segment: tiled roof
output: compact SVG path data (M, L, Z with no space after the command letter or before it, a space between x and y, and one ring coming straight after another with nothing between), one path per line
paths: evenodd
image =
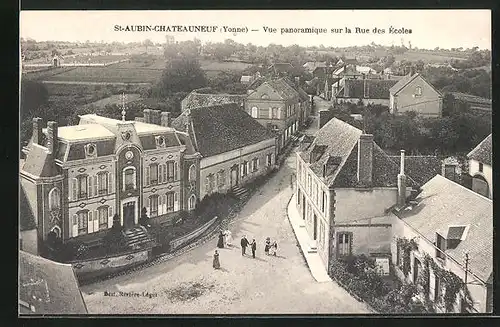
M449 92L455 97L453 98L468 102L472 105L478 105L491 106L492 104L492 100L490 99L468 94L457 92Z
M430 180L436 175L441 173L441 161L435 156L405 156L405 165L404 163L405 174L409 175L420 186L426 183ZM398 170L400 169L400 156L390 156L393 161L397 164Z
M321 67L327 67L326 64L326 62L319 62L309 61L311 62L307 62L302 66L309 71L314 71L316 68Z
M289 85L282 79L278 79L274 80L270 80L266 82L269 86L277 92L283 99L287 99L299 97L299 96L298 92Z
M308 101L309 99L309 97L307 93L299 86L294 83L294 82L287 78L284 78L283 81L285 82L297 92L302 101Z
M347 93L348 97L355 98L365 98L365 88L366 90L366 98L379 99L389 99L390 97L389 89L398 82L395 80L388 80L366 79L358 80L360 79L346 79L344 87L348 89ZM339 97L343 97L343 94L340 94Z
M267 80L263 77L258 77L249 85L248 85L247 89L251 90L255 90L257 88L263 83Z
M199 152L205 157L211 156L237 149L269 139L274 139L274 136L268 130L235 104L224 104L215 106L186 110L172 122L172 126L181 131L185 131L185 126L188 115L191 119L196 147Z
M311 153L320 146L328 146L323 152L310 166L311 170L318 176L322 177L323 170L323 166L331 157L336 158L338 164L334 170L330 170L325 179L325 184L329 186L338 187L353 187L357 186L357 144L359 139L362 134L361 130L337 118L333 118L318 131L312 144L300 154L304 161L309 162L311 157ZM399 172L399 166L376 144L374 144L373 151L372 187L392 187L397 185L397 176ZM407 174L408 186L418 187L417 183Z
M246 95L235 95L222 93L210 94L203 94L193 91L182 101L183 105L183 110L199 107L203 107L212 106L230 103L235 103L239 105L243 105Z
M466 252L470 256L469 267L473 273L483 280L487 281L493 269L493 211L492 200L482 196L440 175L437 175L422 187L422 191L415 200L419 203L411 211L404 210L397 214L403 221L417 231L431 243L436 240L436 232L446 238L450 226L463 225L469 226L466 238L459 243L457 247L444 251L460 264L464 263Z
M19 302L22 313L43 314L88 314L87 309L80 291L77 279L71 265L58 263L23 251L19 251Z
M483 163L491 166L492 164L492 134L488 136L470 152L467 156L469 159L473 159Z
M287 72L293 68L293 66L289 63L273 63L269 68L269 69L273 69L276 72Z
M41 146L37 144L32 144L22 168L25 171L33 175L41 177L49 177L54 176L59 174L60 170L54 162L52 154L48 154L48 149Z
M418 74L414 74L413 76L411 75L407 75L401 79L394 85L390 88L390 93L392 93L394 94L398 92L404 87L408 84L414 79L416 78Z

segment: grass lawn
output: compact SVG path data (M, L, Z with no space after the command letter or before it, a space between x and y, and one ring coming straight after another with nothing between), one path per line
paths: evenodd
M155 69L141 68L134 69L128 68L119 68L112 66L106 67L77 67L73 70L52 76L46 79L49 81L70 81L93 82L121 82L125 83L130 82L155 82L162 76L162 70Z
M104 108L106 105L113 104L122 104L121 95L117 94L106 98L93 102L87 104L86 106L95 106L100 108ZM138 100L140 98L140 94L126 94L125 104L126 103L130 103L130 102Z
M252 64L239 62L221 62L209 60L200 60L200 64L202 69L206 71L226 71L230 70L237 71L241 71L251 66L252 66Z

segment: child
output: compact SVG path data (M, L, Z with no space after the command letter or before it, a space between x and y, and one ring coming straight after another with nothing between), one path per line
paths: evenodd
M277 248L277 243L275 240L270 247L270 253L271 255L276 256Z

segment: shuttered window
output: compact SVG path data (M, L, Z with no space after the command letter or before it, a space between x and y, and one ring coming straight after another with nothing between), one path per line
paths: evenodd
M166 194L166 208L167 212L173 212L174 210L174 199L175 193L173 192L169 192L167 193Z
M158 184L158 164L151 164L150 167L150 172L149 177L150 185L154 185Z
M113 173L109 173L108 176L108 183L109 181L108 192L111 193L109 194L114 193L114 175Z

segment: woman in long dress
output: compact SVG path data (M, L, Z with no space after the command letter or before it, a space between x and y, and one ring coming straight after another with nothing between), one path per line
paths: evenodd
M266 255L269 255L270 245L271 245L270 240L270 239L268 236L266 239L264 252L265 252Z
M224 248L224 235L222 231L222 229L219 234L217 246L219 248Z
M220 269L220 267L219 254L217 250L216 249L213 257L213 268L216 269Z

